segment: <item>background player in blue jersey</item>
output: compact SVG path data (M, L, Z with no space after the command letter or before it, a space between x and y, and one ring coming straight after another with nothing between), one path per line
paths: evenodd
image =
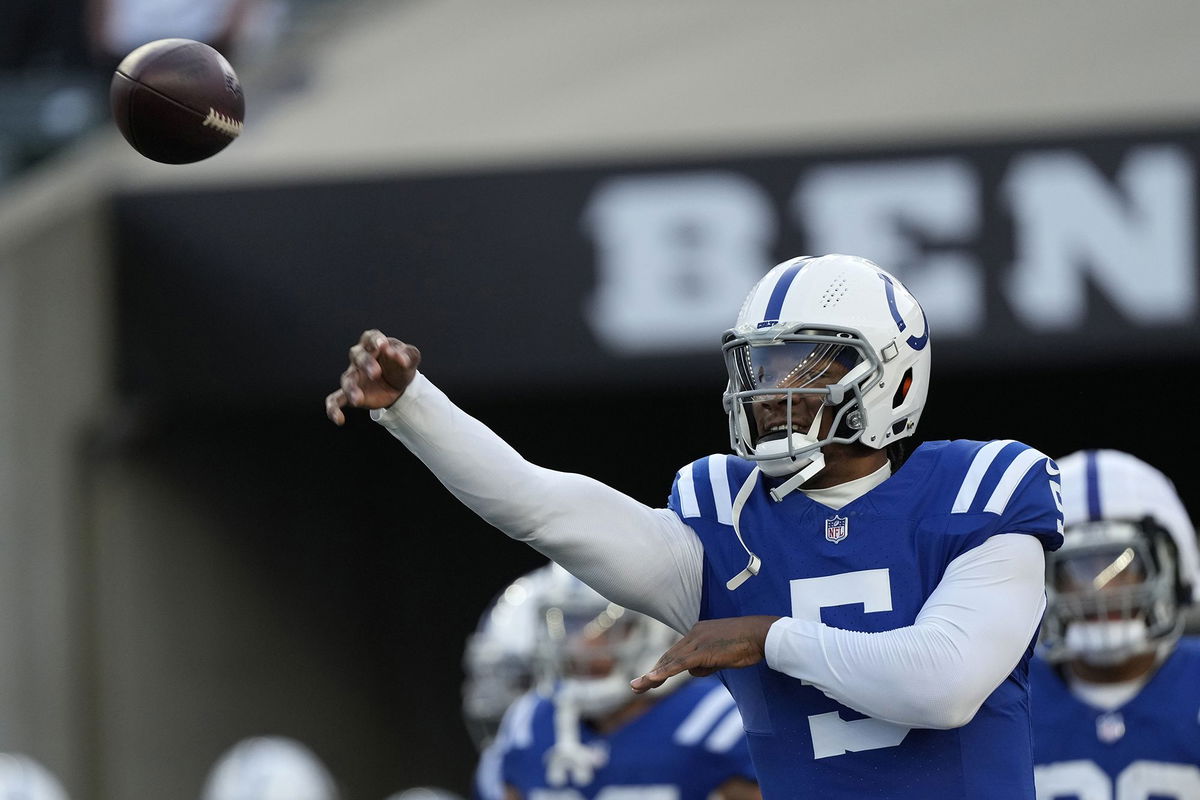
M1062 520L1055 463L1019 441L926 442L905 459L901 442L915 433L929 387L930 337L922 307L896 278L865 259L838 254L790 260L774 267L752 288L723 344L729 382L725 397L733 453L702 458L678 471L667 508L652 508L586 476L537 468L447 399L421 371L418 348L371 329L353 347L339 388L326 398L327 415L341 424L346 406L372 408L372 416L424 462L454 495L509 536L527 542L611 600L663 621L684 635L651 672L631 682L643 692L684 671L700 676L718 672L738 703L764 797L877 797L1027 800L1034 797L1027 668L1045 605L1044 552L1061 544Z
M506 716L495 745L502 751L502 774L508 800L617 800L634 797L649 800L756 800L760 799L743 727L732 697L723 685L714 679L676 680L648 695L633 695L628 682L648 668L679 635L656 620L613 604L555 564L553 581L539 597L537 668L541 682L551 688L545 696L531 695L519 701Z
M1066 531L1063 547L1048 558L1047 585L1049 604L1038 655L1031 666L1037 797L1042 800L1184 800L1200 797L1200 639L1182 636L1185 608L1193 603L1200 578L1200 563L1194 527L1168 476L1126 452L1088 449L1060 459Z

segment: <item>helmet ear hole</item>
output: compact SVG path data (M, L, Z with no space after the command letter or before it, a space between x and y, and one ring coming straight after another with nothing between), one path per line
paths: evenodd
M892 408L894 409L900 406L903 402L912 386L913 378L913 371L911 367L906 370L901 380L893 397Z

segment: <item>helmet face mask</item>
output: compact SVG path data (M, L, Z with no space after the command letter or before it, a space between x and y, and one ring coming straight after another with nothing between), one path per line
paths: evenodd
M547 668L560 692L567 695L583 716L601 716L617 709L634 699L628 685L634 676L629 668L641 655L639 633L633 614L614 604L606 603L604 608L595 613L596 609L552 607L546 610Z
M729 416L731 447L742 457L758 462L767 475L785 475L798 469L795 465L827 444L857 442L865 424L862 400L864 389L878 378L880 370L877 360L855 332L806 330L790 331L784 329L767 336L731 336L723 346L730 380L724 399Z
M1149 517L1136 522L1114 520L1082 523L1066 528L1063 547L1047 556L1047 607L1042 642L1047 658L1052 661L1079 659L1095 666L1117 665L1137 655L1153 652L1178 638L1184 622L1179 607L1181 588L1174 548L1170 535Z
M557 700L570 703L582 717L602 717L636 699L628 683L650 669L661 655L679 636L659 621L610 602L564 570L557 586L541 598L536 648L539 678L552 688Z
M927 395L930 358L927 323L918 303L896 279L865 259L836 254L812 258L799 258L777 265L749 292L734 327L725 333L723 348L729 380L723 400L729 419L731 446L737 455L757 463L764 473L778 477L797 472L815 460L825 445L859 443L878 450L914 433Z

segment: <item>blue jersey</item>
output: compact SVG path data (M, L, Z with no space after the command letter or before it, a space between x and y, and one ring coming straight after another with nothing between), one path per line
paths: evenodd
M503 800L505 793L504 789L503 762L505 753L514 746L528 747L530 742L531 716L544 696L536 689L531 689L523 694L507 708L503 715L495 737L482 751L473 778L470 796L472 800Z
M741 511L739 525L746 547L762 559L760 573L732 591L725 584L746 566L748 556L732 529L732 502L753 470L750 461L719 454L689 464L678 475L668 504L700 537L704 550L701 619L764 615L818 619L833 627L864 632L884 631L911 625L952 560L999 533L1027 533L1038 537L1049 550L1062 545L1062 523L1056 465L1046 456L1016 441L954 441L923 443L892 477L836 512L796 491L774 502L761 476ZM967 725L951 730L913 729L865 717L803 682L761 664L719 673L735 697L744 721L761 788L766 798L857 798L880 795L882 785L892 800L961 798L1011 800L1034 797L1027 674L1036 634L1020 661Z
M525 800L689 800L704 800L731 777L755 780L747 743L734 700L718 680L711 678L692 678L656 702L647 711L608 735L600 735L585 723L580 723L580 742L607 754L587 786L550 787L547 780L547 754L555 743L553 701L540 697L519 725L509 727L503 759L503 781L516 789Z
M476 767L472 782L470 794L471 800L504 800L504 791L502 773L503 741L493 740L481 752Z
M1050 664L1036 657L1031 668L1031 688L1034 712L1035 772L1039 800L1193 800L1200 797L1200 639L1184 638L1136 696L1112 712L1094 707L1077 698Z

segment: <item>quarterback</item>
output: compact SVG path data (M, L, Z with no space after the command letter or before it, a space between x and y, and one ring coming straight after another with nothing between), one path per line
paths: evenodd
M906 455L929 389L931 342L926 318L917 301L895 277L863 258L834 254L793 259L775 266L751 289L722 345L729 381L724 397L732 452L709 455L679 469L666 508L651 508L598 481L531 465L481 423L455 406L421 371L418 348L369 329L352 348L338 388L326 398L327 415L340 425L347 407L363 408L422 461L455 496L508 536L528 543L613 602L657 618L684 634L631 689L642 693L685 671L697 676L716 674L727 685L740 710L762 795L768 798L853 798L1031 800L1034 795L1028 668L1045 606L1045 554L1063 541L1057 465L1035 449L1015 440L927 442Z

